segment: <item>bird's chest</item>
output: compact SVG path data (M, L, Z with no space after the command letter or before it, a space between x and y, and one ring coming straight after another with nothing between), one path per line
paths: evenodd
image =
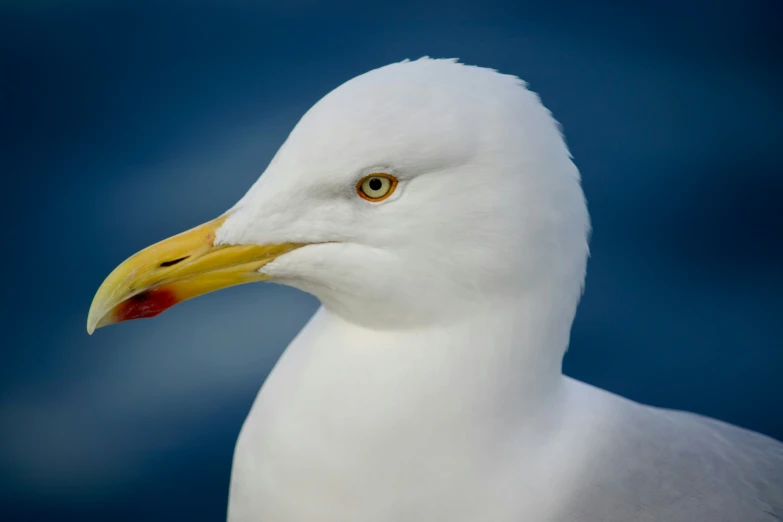
M447 520L451 522L502 521L519 521L520 499L527 489L509 476L508 468L517 466L499 449L496 453L489 444L474 444L450 428L438 429L437 412L433 412L431 422L411 423L389 411L391 420L378 420L378 411L367 409L364 396L331 395L327 390L309 390L307 386L294 387L273 375L257 398L236 445L232 474L229 507L229 522L383 522ZM537 496L531 491L525 510L534 513Z
M540 493L549 479L552 458L542 448L548 441L521 438L497 421L507 417L500 412L476 413L487 409L474 404L477 393L466 393L465 379L454 365L447 371L424 357L425 350L385 350L377 340L370 346L353 346L350 336L315 318L285 353L262 388L243 427L236 446L232 473L228 516L230 522L432 522L518 522L522 520L546 521L553 499ZM406 344L394 338L396 348ZM535 451L518 451L531 446Z
M492 505L497 512L499 492L474 457L456 452L455 444L421 433L414 435L391 430L386 434L359 432L356 426L339 426L340 421L350 424L350 420L310 416L294 407L289 412L271 411L264 406L265 398L260 396L237 441L231 480L229 520L233 522L338 522L367 521L382 522L447 520L456 522L484 520L476 515Z

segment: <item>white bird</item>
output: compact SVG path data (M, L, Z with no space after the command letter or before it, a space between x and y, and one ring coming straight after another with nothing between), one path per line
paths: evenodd
M182 300L234 284L270 279L317 295L323 306L291 343L264 384L241 431L235 450L228 513L230 522L475 522L584 521L752 522L783 520L783 445L773 439L700 416L645 406L563 376L560 369L584 281L588 252L589 218L578 173L555 120L522 80L492 70L428 58L389 65L354 78L325 96L303 116L261 177L234 207L216 220L143 250L120 265L99 288L89 314L88 330L122 320L151 316Z

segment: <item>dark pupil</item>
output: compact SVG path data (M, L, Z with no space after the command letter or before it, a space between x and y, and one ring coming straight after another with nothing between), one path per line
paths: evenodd
M369 186L371 190L376 191L380 190L382 187L382 181L378 178L372 178L369 182Z

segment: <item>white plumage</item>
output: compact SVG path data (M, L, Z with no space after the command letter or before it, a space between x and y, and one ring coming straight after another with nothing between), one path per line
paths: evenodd
M643 406L562 376L561 368L584 279L588 251L589 219L578 173L554 119L520 79L449 60L420 60L389 65L352 79L323 98L304 115L265 172L216 231L215 245L306 244L261 267L264 277L314 293L324 305L285 352L259 394L241 432L235 451L228 516L230 522L557 522L696 521L757 522L783 519L783 445L771 439L706 418ZM375 204L356 195L356 181L378 171L400 180L391 198Z

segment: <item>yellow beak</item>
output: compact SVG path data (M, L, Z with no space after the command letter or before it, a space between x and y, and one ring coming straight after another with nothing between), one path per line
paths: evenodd
M214 245L215 233L227 218L224 216L153 245L130 257L111 272L97 291L88 314L87 330L90 335L97 328L122 321L155 316L179 302L220 289L244 283L259 281L267 278L257 270L279 256L305 245L292 243L265 245Z

